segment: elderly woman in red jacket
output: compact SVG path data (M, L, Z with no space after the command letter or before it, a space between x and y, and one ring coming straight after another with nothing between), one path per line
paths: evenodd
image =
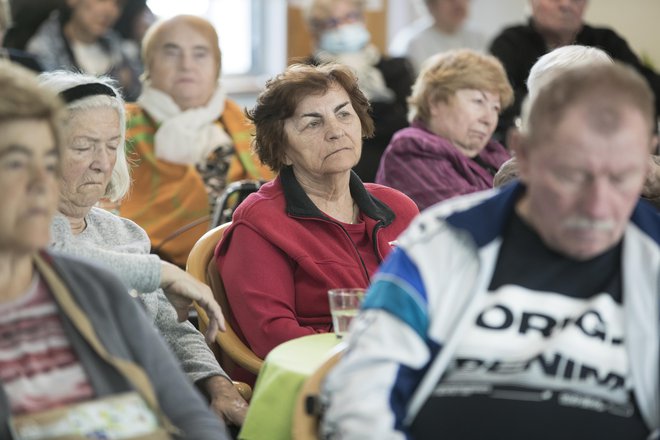
M327 295L328 289L340 287L367 287L371 276L392 247L392 243L418 212L414 203L401 192L375 184L363 184L351 169L360 159L363 137L373 134L373 122L368 113L369 105L350 68L336 63L319 66L294 65L269 82L249 115L256 128L255 148L260 160L279 173L278 177L247 198L234 213L233 222L216 251L218 266L240 336L258 356L263 357L278 344L303 335L333 331Z

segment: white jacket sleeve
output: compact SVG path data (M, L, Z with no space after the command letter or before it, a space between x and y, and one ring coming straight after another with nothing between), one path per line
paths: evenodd
M402 425L408 399L415 387L410 385L418 382L422 375L421 369L426 365L430 355L429 348L414 330L396 317L383 310L368 310L363 312L353 326L349 341L349 348L340 362L329 374L324 383L322 399L328 404L322 426L323 438L342 439L371 439L396 440L406 438Z

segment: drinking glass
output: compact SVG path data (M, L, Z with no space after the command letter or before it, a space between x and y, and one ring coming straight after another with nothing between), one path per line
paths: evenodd
M332 317L334 331L338 338L342 338L347 332L352 319L357 315L365 295L365 289L357 288L339 288L329 290L328 293L330 309Z

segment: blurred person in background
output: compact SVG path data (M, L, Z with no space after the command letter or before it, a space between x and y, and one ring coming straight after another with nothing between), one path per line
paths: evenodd
M548 83L557 76L571 69L589 66L595 66L606 63L614 62L609 55L599 48L577 45L569 45L557 48L539 58L530 70L526 83L528 94L525 100L532 101L544 85ZM514 156L502 165L494 177L493 186L497 187L505 184L518 177L518 170L516 161ZM508 138L507 145L511 148L515 149L520 138L520 130L525 122L521 119L516 120L516 127L508 132ZM531 106L531 102L524 105Z
M123 50L133 59L139 60L142 40L148 28L156 22L157 18L148 6L146 0L126 0L120 16L115 23L114 28L117 33L122 37L122 42ZM140 66L142 70L142 65L140 61Z
M40 79L42 86L60 94L64 98L68 112L63 131L64 148L61 155L60 204L51 226L52 249L104 265L118 276L143 304L148 315L178 359L189 378L208 398L214 410L229 423L238 425L242 423L247 406L205 342L202 336L187 319L192 299L204 307L213 319L207 333L207 339L212 341L223 324L221 311L208 287L173 264L163 261L156 255L149 254L150 242L144 230L130 220L119 217L96 206L102 198L121 199L129 189L130 180L124 147L125 125L124 101L110 79L63 71L41 74Z
M352 169L361 157L362 139L373 132L374 124L368 113L369 103L359 87L359 81L348 66L340 64L309 65L295 64L269 81L249 115L256 129L255 148L260 160L278 173L278 177L249 196L235 211L231 227L227 229L215 253L218 268L235 321L231 323L239 337L262 359L278 344L300 336L333 331L327 291L342 286L365 288L381 262L390 253L398 236L418 212L413 202L401 192L379 185L362 182ZM254 377L237 375L233 377L250 382Z
M123 50L121 38L112 28L121 13L123 6L123 0L67 0L66 5L52 12L27 43L26 50L36 56L45 70L49 71L58 69L75 70L94 75L106 74L119 82L125 99L129 101L136 100L140 90L139 75L141 71L139 59L132 57Z
M589 0L529 0L531 14L527 23L508 27L495 37L490 46L490 52L502 61L514 91L514 102L510 109L503 113L496 133L497 138L504 142L508 131L514 126L515 118L520 115L523 100L527 93L526 81L531 68L540 57L558 47L573 44L600 48L615 60L630 65L647 80L656 98L656 115L660 106L660 76L650 68L644 65L630 47L624 38L611 29L591 26L585 23L583 18Z
M430 59L418 77L409 100L411 126L399 131L394 135L381 160L376 182L399 190L413 199L421 210L441 201L455 196L492 188L494 174L510 156L506 149L498 142L492 139L500 111L511 103L512 91L501 63L495 57L467 49L460 49L439 54Z
M244 179L269 180L273 175L269 169L261 165L250 149L251 127L238 105L227 97L227 92L220 81L221 57L217 33L212 24L204 18L190 15L181 15L157 23L150 27L143 40L142 55L145 68L143 90L136 103L127 106L127 135L128 157L134 164L132 171L133 184L131 192L121 202L118 213L132 220L145 229L151 241L153 250L166 260L184 268L190 250L200 236L208 230L212 204L229 182Z
M383 152L395 131L408 126L406 116L407 110L406 99L410 92L414 76L407 60L403 58L393 58L385 56L370 41L371 37L365 23L366 0L312 0L307 9L307 21L314 40L315 50L309 62L313 64L336 62L348 65L356 72L360 87L370 102L375 131L372 137L364 140L362 155L354 169L363 182L373 182Z
M64 107L55 94L40 87L32 73L11 63L0 61L0 129L3 135L0 141L0 204L3 208L0 215L0 329L3 341L0 354L0 438L29 438L37 432L47 438L110 437L121 433L124 438L228 439L226 429L194 389L136 301L127 294L125 285L111 273L86 261L52 253L45 249L49 242L49 226L59 203L60 158L65 155L62 128L65 121Z
M599 48L576 45L569 45L560 47L540 57L530 70L526 83L528 91L527 100L533 100L542 87L558 75L570 69L586 66L592 66L613 62L612 58ZM660 209L660 156L653 154L649 158L650 169L642 191L642 197ZM493 186L501 186L518 177L518 171L515 157L503 164L495 176ZM515 130L509 130L509 139L508 144L515 149L519 137L518 126ZM520 120L519 124L524 125L526 121ZM657 153L655 148L653 153Z
M465 26L465 21L469 18L471 0L423 0L430 16L421 18L399 31L394 38L389 47L389 55L407 57L411 62L417 75L422 70L423 62L438 53L450 50L466 48L484 52L487 47L486 37L481 33L470 29Z
M18 49L2 47L4 38L7 32L12 26L12 17L9 0L0 0L0 57L19 64L36 72L41 72L42 69L39 63L33 55Z

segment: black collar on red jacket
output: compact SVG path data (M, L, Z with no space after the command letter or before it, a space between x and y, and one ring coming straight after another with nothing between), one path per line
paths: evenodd
M286 202L286 210L289 215L300 217L314 217L327 219L328 217L313 203L295 177L291 166L286 166L280 170L279 176L282 186ZM352 170L349 185L351 194L358 206L361 212L371 218L381 222L383 226L389 225L395 218L394 212L384 203L369 193L360 179Z

